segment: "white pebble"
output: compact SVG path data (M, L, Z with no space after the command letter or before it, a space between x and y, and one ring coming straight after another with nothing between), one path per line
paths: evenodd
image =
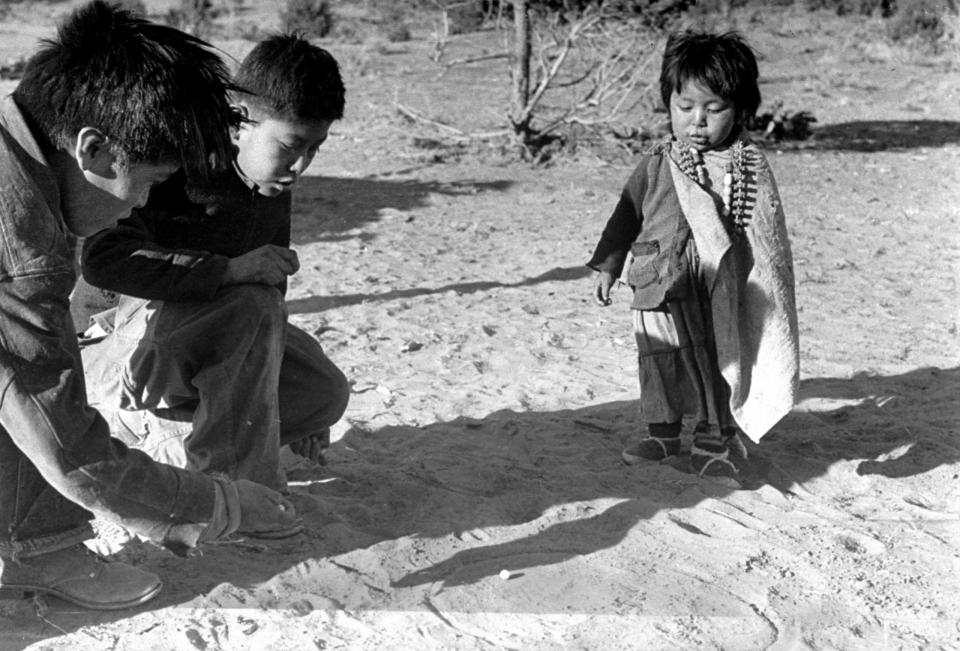
M499 577L503 580L507 580L511 578L511 572L508 570L504 569L499 572Z

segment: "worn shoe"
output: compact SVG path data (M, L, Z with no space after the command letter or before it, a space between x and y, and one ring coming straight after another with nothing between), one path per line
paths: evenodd
M624 449L621 454L625 464L632 465L644 461L661 461L671 456L679 454L681 447L681 437L656 437L648 436L640 441L637 445Z
M235 533L240 536L265 540L281 540L293 537L304 531L304 525L300 522L287 527L269 530L253 531L239 531Z
M101 610L118 610L140 605L154 598L161 591L162 583L156 575L121 562L110 562L91 551L83 543L72 547L43 555L16 560L3 559L0 571L0 591L30 592L51 595L88 609Z
M691 449L690 465L692 471L700 477L723 477L732 479L738 482L742 481L741 473L743 465L747 458L747 450L740 439L736 430L732 429L719 434L709 428L702 428L698 426Z

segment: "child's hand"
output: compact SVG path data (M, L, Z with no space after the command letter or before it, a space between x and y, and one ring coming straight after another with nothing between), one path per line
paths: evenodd
M609 272L605 271L599 271L596 277L594 291L594 297L597 304L603 306L607 306L611 304L610 291L615 282L613 275Z
M260 283L268 285L278 285L288 276L293 274L300 268L297 253L290 249L274 245L265 245L239 256L229 260L223 284L227 285L249 283Z

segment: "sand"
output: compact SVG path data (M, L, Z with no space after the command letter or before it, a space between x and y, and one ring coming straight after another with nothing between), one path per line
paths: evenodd
M505 87L496 64L439 79L427 58L429 43L418 39L380 51L344 44L327 46L346 62L349 110L295 192L294 245L303 264L287 293L292 322L314 334L352 381L351 402L322 468L285 456L292 497L307 526L305 534L279 543L244 539L206 546L186 560L105 526L97 548L161 575L166 587L157 600L132 611L93 614L52 599L0 601L0 649L679 649L956 649L960 638L960 358L957 291L960 214L960 75L950 63L855 39L871 22L788 12L740 24L763 54L764 95L813 112L819 120L813 140L767 147L784 201L794 247L801 337L801 401L752 452L757 481L749 490L692 476L680 462L624 465L619 451L638 437L636 361L626 290L619 290L609 308L593 305L586 261L631 167L628 160L605 161L583 152L537 168L481 146L423 148L431 129L403 121L393 110L393 99L450 118L478 115L494 124Z

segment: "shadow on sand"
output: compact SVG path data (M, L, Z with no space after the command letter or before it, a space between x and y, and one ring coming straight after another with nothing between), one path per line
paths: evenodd
M288 314L314 313L362 303L414 298L419 296L441 294L448 292L455 292L459 294L468 294L502 288L531 286L549 282L577 280L588 276L594 272L585 266L553 268L537 276L514 282L486 281L476 281L450 284L432 288L417 288L399 289L378 293L317 296L295 299L287 301Z
M497 411L477 419L463 418L421 426L353 427L330 449L330 466L294 471L294 499L309 529L305 535L265 546L254 542L208 546L201 555L183 560L145 544L130 545L119 554L169 579L166 591L139 611L176 606L227 582L242 587L260 584L306 560L327 558L403 537L430 538L532 522L549 510L570 509L570 515L525 537L493 545L465 536L467 549L393 579L395 589L437 582L443 586L471 584L504 569L517 573L617 546L635 526L662 511L693 509L706 499L723 500L738 489L698 478L669 464L623 465L618 452L637 432L636 401L616 401L577 409L542 412ZM895 481L960 461L960 448L955 438L960 420L960 369L919 368L897 376L858 374L851 378L813 378L801 382L801 407L789 414L759 446L749 444L762 491L780 491L788 500L839 462L854 462L859 475L879 475ZM138 612L92 613L60 605L38 620L28 602L0 601L0 617L5 618L0 647L12 650L83 627L113 622ZM671 515L671 523L695 534L708 534ZM208 561L228 570L215 576L203 567ZM607 508L590 506L591 501L605 498L615 502ZM573 481L586 471L593 478L587 482Z
M767 144L767 148L774 149L809 151L879 152L890 151L906 151L919 148L939 147L960 143L960 122L944 120L888 120L884 121L855 121L824 125L814 128L812 139L801 141L788 141Z
M461 180L447 182L406 179L319 177L305 175L298 183L293 197L292 240L293 244L303 244L314 241L337 241L362 237L351 231L380 220L386 210L406 211L430 205L431 197L437 195L452 196L477 195L488 192L503 192L514 184L510 180L476 181ZM317 232L326 233L321 238L314 237Z

